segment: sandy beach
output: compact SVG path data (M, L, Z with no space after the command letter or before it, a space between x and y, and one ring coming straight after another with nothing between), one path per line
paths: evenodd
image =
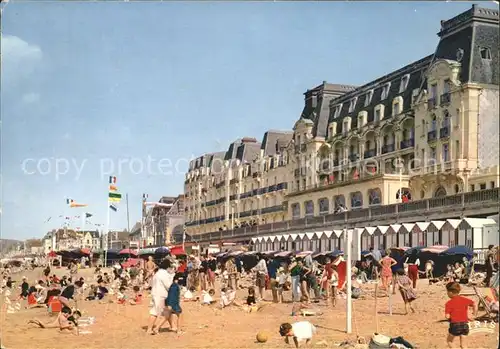
M167 331L154 336L145 334L148 317L149 299L146 295L143 304L137 306L112 304L108 305L95 302L79 302L78 307L84 312L83 316L91 316L96 318L96 323L81 329L92 333L77 336L59 333L58 329L38 329L27 325L28 319L37 318L47 323L51 318L45 309L23 309L13 314L6 314L2 305L1 342L6 349L18 348L141 348L283 348L288 347L278 333L279 325L284 322L300 321L306 319L318 326L318 331L312 343L313 347L335 347L340 343L347 340L355 341L357 335L368 339L377 329L373 284L365 284L363 298L353 301L353 334L345 334L346 323L345 300L341 298L335 308L323 302L312 306L321 311L323 315L305 318L290 316L292 304L266 304L259 312L247 313L236 307L230 307L222 310L215 306L203 306L195 302L183 302L182 330L186 333L179 335ZM429 286L425 280L419 280L415 314L404 315L404 305L398 293L392 298L393 314L389 315L388 297L378 297L378 332L391 337L402 336L412 344L421 348L445 348L448 324L442 321L444 317L444 304L448 300L443 286L433 285ZM468 348L496 348L498 344L498 326L495 333L473 333L468 338ZM256 343L255 337L258 331L266 331L269 335L269 340L265 344ZM31 281L40 276L41 269L13 277L17 280L26 275ZM92 270L83 270L79 276L92 277ZM242 297L246 294L246 290L240 290L237 296ZM59 269L55 273L61 275L66 271ZM288 293L285 298L291 299Z

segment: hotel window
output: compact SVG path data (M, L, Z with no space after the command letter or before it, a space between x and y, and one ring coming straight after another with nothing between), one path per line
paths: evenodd
M435 99L437 96L437 84L432 84L430 87L430 97L431 99Z
M419 89L414 89L412 92L411 104L413 105L414 104L417 102L418 95L419 93Z
M431 126L431 131L436 131L437 127L437 120L435 115L433 113L432 117Z
M480 54L482 59L485 60L491 60L491 52L490 48L485 47L481 47L480 50Z
M490 187L491 189L495 188L495 181L491 181L490 183Z
M475 191L475 186L476 185L472 184L470 186L470 191Z
M338 118L340 114L341 110L342 104L338 104L340 105L336 105L334 111L334 116L333 116L334 118Z
M364 107L365 105L365 107L371 104L372 99L373 95L373 90L368 91L365 97Z
M381 113L380 109L376 109L375 112L374 121L377 122L381 120Z
M343 132L346 133L349 131L349 124L347 120L345 122L344 120L343 127Z
M407 88L409 81L410 76L408 73L401 78L401 82L399 92L400 93L404 92Z
M349 109L349 113L353 112L355 108L357 100L357 98L357 97L350 100Z
M444 94L449 93L451 89L451 81L448 79L447 78L444 82L443 91Z
M480 186L480 190L485 190L486 188L486 183L481 183Z
M448 162L449 160L449 145L446 143L442 145L442 159L444 162Z
M387 83L383 86L382 90L381 99L382 100L386 99L388 97L391 84L390 82L388 83Z
M455 142L454 157L456 159L460 159L460 141L456 140Z
M401 107L399 102L395 102L393 105L393 114L394 116L399 115L401 111Z
M430 160L431 160L435 161L436 159L436 149L435 147L431 147L430 150Z

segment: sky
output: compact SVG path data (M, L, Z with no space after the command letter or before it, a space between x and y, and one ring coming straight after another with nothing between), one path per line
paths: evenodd
M290 130L302 112L304 92L324 82L361 85L434 52L441 20L450 18L470 8L470 3L436 2L348 2L197 2L102 3L98 2L20 2L11 0L4 9L2 21L1 151L2 159L2 238L23 239L42 236L51 229L60 227L64 217L92 213L89 225L77 219L72 222L73 227L94 229L94 224L107 225L108 176L117 176L118 191L129 196L130 226L140 219L142 194L147 192L150 201L182 193L188 160L207 152L226 150L232 141L245 136L255 137L260 141L267 129ZM122 199L117 212L110 212L110 230L127 228L126 202ZM89 206L82 209L66 207L66 197Z

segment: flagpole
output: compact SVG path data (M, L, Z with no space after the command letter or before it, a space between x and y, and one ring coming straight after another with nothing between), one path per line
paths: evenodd
M128 192L126 195L126 202L127 218L127 230L130 234L130 224L129 209L129 205Z

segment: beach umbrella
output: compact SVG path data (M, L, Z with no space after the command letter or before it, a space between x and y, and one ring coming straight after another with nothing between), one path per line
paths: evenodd
M327 253L327 255L332 257L336 257L344 255L344 252L341 250L333 250L335 251L331 251Z
M138 255L140 256L147 255L151 255L155 254L156 248L143 248L138 251Z
M425 247L419 246L415 247L412 247L407 249L404 253L405 256L414 255L412 254L417 254L422 251L422 249Z
M118 252L119 255L133 255L137 256L137 252L133 250L129 249L124 249Z
M435 245L433 246L432 246L424 248L421 249L420 252L433 253L438 254L445 251L446 250L450 248L448 246L440 245Z
M57 253L55 251L51 251L48 253L48 257L55 258L53 257L57 257Z
M167 254L171 251L167 248L168 247L162 246L160 247L156 249L155 249L154 253L157 254Z
M457 245L457 246L452 247L445 250L439 254L452 256L453 255L464 255L470 258L471 257L473 256L473 250L466 246L461 245Z
M292 252L290 251L284 251L280 252L276 254L275 253L275 257L287 258L288 257L292 255Z
M296 257L299 258L303 258L312 254L314 252L310 251L304 251L296 253Z
M172 246L174 247L170 247L170 254L176 256L182 255L186 255L186 253L182 246Z

